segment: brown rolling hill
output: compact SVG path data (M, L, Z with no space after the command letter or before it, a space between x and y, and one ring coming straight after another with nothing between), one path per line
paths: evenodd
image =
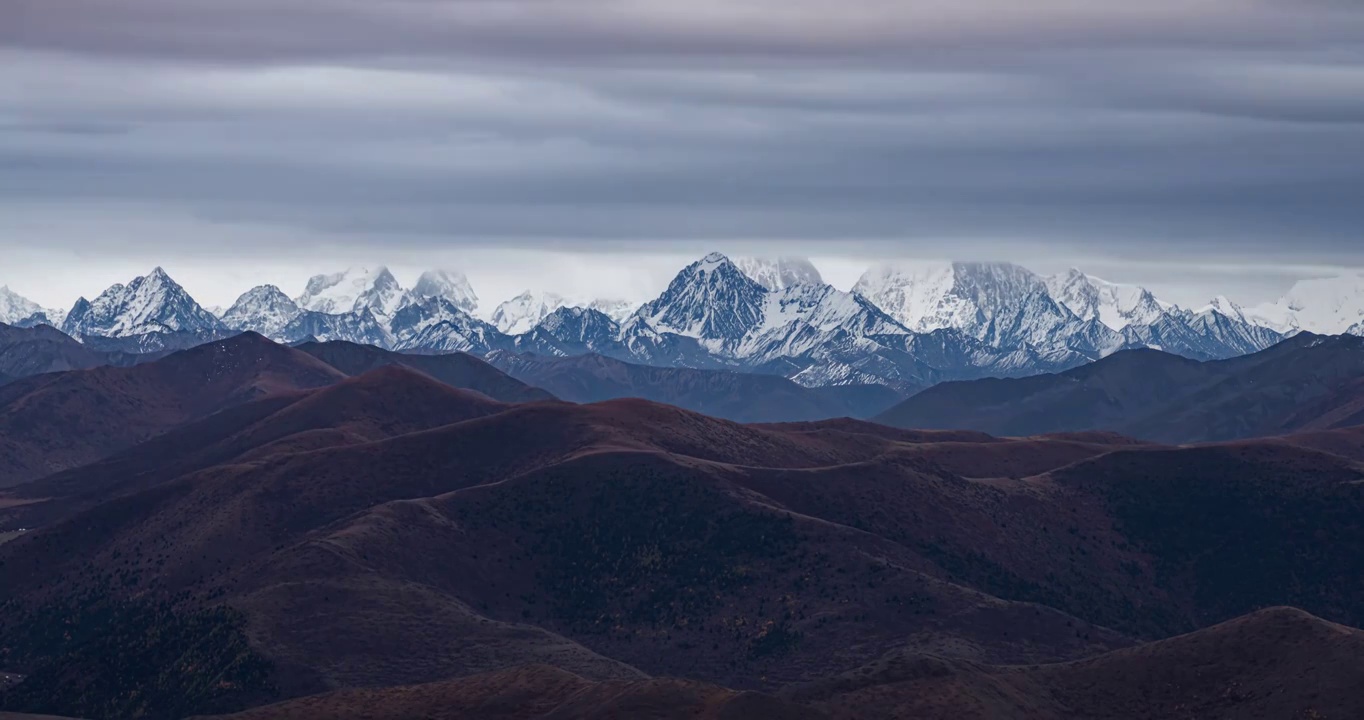
M403 720L420 717L430 720L463 720L470 717L491 720L603 720L625 718L649 718L657 720L824 720L825 713L766 695L735 691L699 682L670 679L648 679L596 682L551 666L531 665L479 675L419 685L371 689L349 689L270 705L220 718L235 720L312 720L319 717L340 720Z
M1348 335L1327 337L1303 333L1261 352L1228 360L1198 362L1153 350L1124 351L1082 367L1054 375L944 383L917 394L875 418L896 427L970 429L1001 435L1025 436L1059 432L1101 430L1164 443L1222 441L1364 425L1364 338Z
M82 344L54 328L46 325L23 328L0 324L0 379L0 384L39 374L91 368L106 365L127 366L159 358L163 353L141 355L122 352L101 351Z
M498 351L489 356L489 361L505 372L528 383L546 389L565 400L587 403L623 398L641 398L741 422L799 421L843 417L869 417L885 410L904 396L886 386L863 386L807 388L781 376L728 371L656 367L634 364L593 354L564 357L547 357Z
M408 356L350 343L309 344L301 350L278 345L252 332L129 367L104 366L33 376L0 387L0 488L79 468L192 421L260 399L330 385L374 369L398 367L425 374L453 388L472 391L486 398L506 402L534 402L554 399L548 392L527 385L468 355ZM157 454L148 453L153 464L168 453L178 457L180 449L197 447L196 441L181 446L178 440L164 442ZM275 410L256 407L215 421L220 428L236 428L251 413ZM355 420L369 413L368 405L353 407L345 417ZM319 433L312 439L324 444L338 440L338 427L330 438ZM84 347L56 332L81 353ZM318 426L343 419L337 415ZM55 331L41 328L19 332ZM292 412L303 412L307 402ZM292 402L280 396L274 402ZM383 417L382 407L374 417Z
M1335 622L1357 625L1364 617L1364 470L1356 459L1364 439L1355 431L1321 431L1299 444L1289 438L1171 449L1095 432L1007 440L972 432L909 431L848 419L778 425L744 425L646 401L506 404L445 387L424 373L386 367L329 387L279 393L193 420L78 475L47 479L12 494L0 520L38 526L0 547L0 667L29 675L0 708L75 715L161 715L222 712L320 692L441 682L535 663L553 665L598 687L627 687L647 677L684 677L721 687L772 694L791 684L813 684L894 653L936 656L953 668L1044 665L1089 658L1204 627L1266 606L1292 604ZM112 651L127 660L116 674L100 661Z
M898 649L858 667L817 680L790 685L771 694L738 691L706 683L668 678L593 680L550 665L532 664L416 685L348 688L264 705L229 715L213 715L224 720L311 720L315 718L398 720L406 718L504 720L614 720L625 718L728 720L861 720L865 718L903 718L917 720L1157 720L1331 720L1364 717L1364 631L1332 623L1291 607L1270 607L1187 634L1069 662L1034 665L991 665ZM53 717L0 713L0 717L26 720Z
M0 388L0 487L7 487L96 460L164 432L180 424L270 394L331 384L345 378L340 372L303 353L280 346L251 333L172 354L161 360L132 367L104 367L34 376Z
M475 392L452 388L416 371L395 364L321 388L279 394L224 410L200 421L189 423L106 459L55 474L12 489L7 496L19 504L0 514L0 526L37 526L104 502L213 465L257 463L271 456L370 442L501 412L509 407Z
M357 376L381 367L400 365L426 374L453 387L473 390L503 402L535 402L555 399L554 395L540 387L528 384L465 352L440 355L413 355L385 350L372 346L339 341L325 343L311 342L298 345L297 349L327 363L348 375Z
M127 599L168 598L184 613L225 603L241 614L250 646L275 662L279 690L287 695L356 685L412 683L492 670L539 659L596 680L667 673L751 688L768 687L863 662L914 637L920 648L937 649L959 636L964 654L1001 662L1077 657L1130 643L1127 638L1047 608L1002 600L954 583L922 552L846 525L793 511L745 486L756 475L846 467L846 476L861 474L867 461L903 463L899 478L932 487L950 475L915 455L918 445L886 439L886 428L863 423L790 432L744 426L634 399L594 405L532 404L382 440L275 452L243 462L238 457L172 477L144 478L0 548L0 600L11 600L8 632L21 634L4 663L43 666L43 660L22 650L43 614L101 593ZM255 431L278 412L242 414ZM388 370L383 385L420 376ZM224 442L220 427L204 434L211 447ZM185 427L214 427L229 411ZM1014 627L1012 637L996 636L1001 626Z
M983 666L894 652L870 665L820 682L786 689L783 697L825 709L832 718L912 718L926 720L1144 720L1150 718L1227 720L1340 719L1364 717L1364 631L1328 622L1294 608L1269 608L1193 633L1064 664L1016 667Z

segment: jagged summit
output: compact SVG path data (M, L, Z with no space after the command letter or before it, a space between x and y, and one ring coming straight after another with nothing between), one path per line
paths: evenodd
M66 317L61 329L69 335L79 338L87 336L110 338L125 338L155 333L210 333L226 331L226 326L200 305L159 266L146 275L135 278L126 285L116 283L91 302L81 297Z
M550 292L538 292L527 289L516 296L498 305L489 319L501 332L511 335L517 335L530 331L551 313L569 303L563 296Z
M0 286L0 323L13 325L44 311L38 304L12 291L8 286Z
M699 339L736 341L761 323L767 289L747 276L723 254L713 252L681 270L659 297L641 307L637 314L644 319L656 330Z
M849 293L829 286L808 259L787 257L733 259L716 251L686 265L656 297L645 303L574 298L531 288L500 304L485 318L472 315L479 302L465 274L452 270L428 270L408 290L383 266L313 276L296 300L274 285L253 287L218 315L203 309L160 267L124 285L114 285L92 301L79 299L64 323L4 288L0 294L0 318L23 326L49 322L104 349L141 352L185 347L233 331L252 330L283 344L309 340L339 340L419 353L510 351L559 357L591 351L629 362L676 367L713 368L777 374L811 386L874 383L910 390L947 379L1024 375L1065 370L1127 348L1154 348L1200 360L1230 357L1266 348L1284 337L1252 311L1223 298L1193 312L1165 303L1143 288L1106 281L1075 269L1046 279L1012 262L890 262L868 269ZM1284 304L1295 318L1328 317L1332 331L1364 332L1364 313L1350 304L1352 279L1301 282ZM144 338L119 345L107 341L118 338ZM1308 300L1329 299L1325 311Z
M1086 274L1073 267L1066 273L1046 278L1048 293L1082 320L1098 320L1111 329L1119 331L1131 324L1144 325L1157 321L1171 305L1162 303L1148 290L1139 286L1114 283Z
M885 264L869 269L854 286L854 291L885 311L902 324L917 333L952 328L996 346L1056 348L1067 347L1064 338L1082 333L1083 320L1052 299L1042 278L1023 267L1009 263L953 262L949 263Z
M438 297L447 299L466 312L474 312L478 307L479 299L465 273L459 271L438 269L423 272L413 287L403 299L403 305L411 304L423 298Z
M301 308L275 285L260 285L241 295L229 309L223 313L221 319L229 327L236 330L248 330L257 332L267 337L278 337L291 322L302 312Z
M341 314L370 307L379 317L390 317L401 304L403 290L396 279L386 267L381 266L373 270L362 267L353 267L338 273L313 276L308 282L303 293L295 301L299 308L329 314Z

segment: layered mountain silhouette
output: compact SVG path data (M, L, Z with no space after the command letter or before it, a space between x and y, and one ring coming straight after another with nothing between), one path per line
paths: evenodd
M392 365L414 368L450 386L472 390L488 398L516 402L553 399L551 394L527 385L470 356L405 356L371 347L342 344L312 344L293 350L253 333L246 333L129 367L98 366L73 372L43 374L15 380L0 389L0 488L98 460L190 421L263 397L334 384L354 374ZM84 365L105 360L47 327L9 332L35 335L41 342L29 339L24 347L38 345L41 350L15 356L14 367L20 357L49 367L63 363Z
M683 407L710 415L743 422L769 422L811 420L838 417L868 417L888 408L900 399L900 394L883 385L857 385L808 388L779 376L718 370L666 368L634 364L594 354L558 358L497 352L488 357L489 362L518 379L553 392L559 398L575 402L596 402L613 399L636 397Z
M153 362L130 367L103 367L28 377L0 388L0 486L7 486L100 459L110 453L151 438L189 420L208 416L225 408L275 393L330 384L345 377L341 372L305 354L278 345L257 335L246 334L221 342L202 345Z
M48 311L10 291L0 292L0 320L24 326L54 325L95 351L138 353L174 351L249 330L283 343L343 341L414 354L468 353L483 356L498 352L560 357L594 354L640 365L778 375L806 387L882 385L904 395L943 381L1059 372L1125 349L1150 347L1199 360L1228 358L1265 349L1299 326L1271 321L1220 298L1201 310L1186 310L1160 301L1143 288L1108 283L1076 271L1046 279L1016 264L983 262L878 266L866 272L849 293L830 286L807 259L737 259L713 252L681 269L660 295L637 305L615 300L568 298L548 292L528 290L482 315L475 290L462 272L428 270L408 289L386 268L356 268L312 277L296 298L269 284L249 289L218 315L202 307L161 268L108 289L92 301L81 298L67 312Z
M1319 336L1304 332L1263 352L1222 361L1200 362L1153 350L1126 351L1063 373L1016 379L991 379L941 384L912 397L877 417L878 421L901 427L972 429L1006 436L1093 430L1112 431L1138 438L1177 443L1238 439L1364 424L1364 339L1353 335Z
M144 356L121 353L101 352L82 344L52 327L43 325L27 328L5 325L0 325L0 373L11 380L51 372L91 368L103 365L115 365L128 364L141 360Z
M472 358L408 357L355 345L325 344L288 348L249 333L131 368L98 368L37 376L4 386L5 459L35 479L0 493L0 667L26 677L0 697L4 709L74 716L187 716L256 708L254 717L290 717L345 703L379 712L523 699L528 717L603 717L651 708L720 717L994 716L1174 717L1191 705L1214 717L1350 714L1357 668L1341 659L1356 651L1364 599L1364 435L1357 429L1321 429L1281 438L1176 448L1094 431L1004 439L973 431L904 430L850 419L745 425L638 398L581 404L556 400ZM1214 662L1233 664L1176 686L1168 679ZM1330 347L1305 338L1296 352Z

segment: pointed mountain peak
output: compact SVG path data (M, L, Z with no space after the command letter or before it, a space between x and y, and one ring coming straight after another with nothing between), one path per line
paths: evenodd
M459 271L444 269L433 269L423 272L414 286L407 294L402 304L408 304L423 298L436 297L446 298L466 312L473 312L478 306L478 297L466 275Z
M287 296L278 286L271 284L263 284L254 287L239 296L235 304L241 303L245 299L283 296L287 300Z
M1218 295L1211 300L1208 304L1194 312L1195 315L1201 315L1205 313L1212 312L1240 321L1245 321L1243 309L1240 305L1231 300L1226 295Z
M201 306L158 266L146 275L135 278L126 285L115 284L99 295L94 301L78 300L63 323L62 330L75 337L88 336L118 338L159 333L216 333L225 330L223 323Z
M31 317L38 313L46 312L38 304L10 290L6 285L0 288L0 323L7 324L13 324Z
M733 272L742 274L737 267L729 257L719 252L712 252L684 268L681 274L691 273L696 274L703 274L717 272Z
M396 279L386 267L379 266L372 270L366 267L352 267L339 273L317 275L310 278L303 294L294 301L303 309L330 314L343 314L366 307L373 309L378 316L388 317L397 310L404 293Z
M397 285L397 280L386 266L379 266L373 273L375 285L384 284L388 284Z
M1210 306L1216 308L1230 308L1239 309L1241 305L1239 305L1224 295L1218 295L1210 302Z
M1073 268L1064 275L1053 276L1046 279L1047 290L1054 300L1059 303L1082 320L1088 321L1097 319L1112 330L1120 331L1130 325L1147 325L1157 321L1165 314L1167 306L1159 302L1151 292L1139 286L1111 282Z
M768 290L740 271L725 255L712 253L681 270L659 297L640 308L637 314L648 319L648 323L654 330L702 339L737 340L762 322L763 308Z
M233 329L253 331L268 337L278 337L289 324L301 311L297 304L292 300L277 286L267 284L254 287L241 295L227 311L221 315L223 322Z
M490 322L500 331L509 335L518 335L530 331L548 315L566 304L565 298L554 293L526 290L516 296L498 305L490 317Z

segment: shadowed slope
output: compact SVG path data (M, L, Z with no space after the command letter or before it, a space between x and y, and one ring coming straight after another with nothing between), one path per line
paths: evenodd
M949 582L918 551L836 523L796 514L745 486L760 468L825 469L832 486L863 473L862 461L914 450L873 433L798 434L745 426L635 399L591 405L543 404L514 406L491 415L374 442L310 449L215 465L142 487L0 547L5 595L27 602L84 592L103 575L97 568L117 568L129 593L226 599L246 612L253 641L288 672L294 693L371 682L403 683L493 669L540 656L596 677L610 677L624 667L607 660L750 686L864 661L904 634L922 633L929 648L951 633L971 637L973 656L1013 660L1072 657L1128 642L1120 636L1092 628L1089 639L1074 630L1087 625L1056 612L1003 602ZM728 598L693 608L680 598L689 626L672 652L660 655L639 639L667 631L662 616L638 615L645 608L666 608L664 595L619 595L622 629L602 635L582 604L546 605L548 598L573 598L563 574L583 561L630 564L637 553L660 552L665 560L637 586L670 593L687 585ZM783 569L771 578L743 558L773 543ZM713 569L722 576L689 577L677 563ZM998 642L989 627L1014 626L1015 638ZM586 574L595 589L612 589L617 580ZM730 595L750 573L759 581L739 596ZM920 482L930 488L942 478L928 473ZM411 375L394 369L390 384ZM343 392L343 384L314 395Z
M1329 453L1281 440L1186 448L1147 446L1096 433L1004 440L974 433L906 431L850 420L765 426L743 425L641 400L504 405L442 386L405 368L388 368L322 390L298 391L234 408L181 428L167 460L184 471L160 475L147 449L145 471L100 502L0 545L1 666L24 671L64 642L38 633L51 606L104 593L126 601L167 600L179 612L199 612L223 602L238 611L250 647L275 663L276 698L349 687L432 682L534 662L552 664L594 681L672 675L765 692L863 665L897 648L946 657L952 667L1053 662L1089 656L1226 619L1261 606L1292 602L1338 622L1363 618L1364 472L1341 449L1354 436L1342 431Z
M9 486L96 460L169 430L175 426L266 395L331 384L345 378L341 373L305 354L275 344L258 335L249 333L173 354L157 361L129 368L105 367L31 377L0 388L0 486Z
M1096 720L1145 720L1149 718L1196 718L1221 719L1352 718L1364 716L1364 664L1364 632L1334 624L1292 608L1270 608L1189 634L1071 663L1028 667L985 667L896 653L857 670L824 681L786 690L784 697L823 706L834 718L909 717L930 720L1064 720L1080 717Z
M1364 338L1349 336L1324 337L1305 333L1256 354L1220 361L1200 363L1153 350L1125 351L1064 373L1017 379L994 379L938 384L876 417L881 422L900 427L973 429L1000 435L1027 435L1080 430L1106 430L1155 441L1177 443L1228 440L1334 428L1364 423Z
M313 356L349 375L359 375L381 367L399 365L424 373L450 386L477 391L491 398L504 402L532 402L555 399L551 393L518 380L484 361L466 353L456 353L441 355L415 355L389 351L367 345L337 341L324 343L310 342L295 346L298 350Z
M703 683L671 679L593 682L551 666L531 665L502 671L413 686L341 691L270 705L223 718L235 720L310 720L324 717L339 720L405 720L412 717L433 720L603 720L623 718L649 718L657 720L820 720L825 714L765 695L743 693Z
M370 442L493 414L510 407L477 393L451 388L419 372L399 366L386 366L359 377L346 379L330 387L279 394L229 409L175 429L107 459L69 470L14 488L12 497L43 500L12 509L7 521L0 512L0 526L39 526L118 496L153 487L159 483L218 464L258 463L271 456Z
M847 416L866 417L881 412L903 396L885 386L861 386L853 388L807 388L780 376L727 371L644 366L592 354L558 358L497 352L489 359L499 368L531 384L548 389L560 398L576 402L595 402L612 399L634 397L677 406L714 416L744 422L794 421Z
M11 380L46 373L89 368L108 363L108 355L90 350L72 338L49 326L41 325L29 329L0 324L0 376L8 376Z

